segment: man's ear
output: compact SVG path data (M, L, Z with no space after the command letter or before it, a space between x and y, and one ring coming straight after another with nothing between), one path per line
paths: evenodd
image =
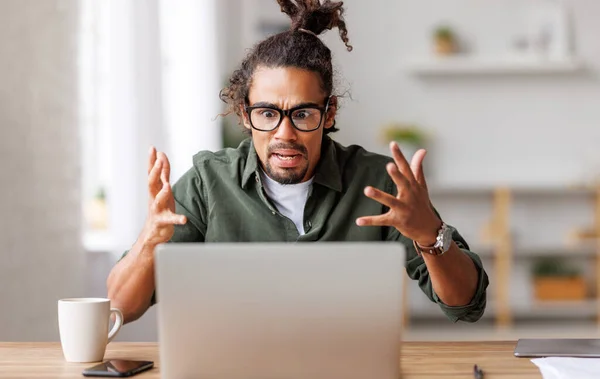
M246 112L243 105L239 104L240 113L242 116L242 120L244 127L250 130L252 129L251 126L250 121Z
M336 96L331 96L329 100L329 104L328 109L325 120L324 129L328 129L334 126L335 122L335 118L337 110L338 104L338 100Z

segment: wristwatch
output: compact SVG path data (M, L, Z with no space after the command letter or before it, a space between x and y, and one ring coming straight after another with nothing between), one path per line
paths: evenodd
M414 246L418 254L427 253L432 255L437 256L441 255L448 251L450 247L452 242L453 228L442 222L442 225L438 232L434 246L421 246L415 241L413 241Z

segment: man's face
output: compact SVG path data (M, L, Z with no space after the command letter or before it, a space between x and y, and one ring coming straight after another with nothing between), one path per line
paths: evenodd
M316 166L319 161L324 128L333 127L337 101L333 96L329 101L327 114L324 113L319 128L312 131L302 131L295 128L289 117L283 117L278 127L271 131L263 131L252 129L249 113L244 112L244 126L251 130L253 142L262 167L269 177L283 184L293 184L305 181L312 177ZM309 106L317 106L324 109L327 103L326 94L322 91L318 73L292 67L276 68L259 67L255 70L249 92L249 106L272 107L286 110L300 106L307 106L306 111L300 110L291 115L298 127L302 128L309 124L310 117L319 118L321 111ZM277 112L264 108L252 111L252 121L255 127L261 123L274 126L278 117Z

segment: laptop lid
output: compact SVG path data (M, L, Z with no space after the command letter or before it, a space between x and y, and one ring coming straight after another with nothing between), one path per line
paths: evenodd
M519 357L600 357L600 339L519 339L514 350L514 355Z
M166 378L265 379L397 379L399 375L403 285L405 250L400 243L283 243L193 244L172 243L159 246L155 254L159 341L161 374Z

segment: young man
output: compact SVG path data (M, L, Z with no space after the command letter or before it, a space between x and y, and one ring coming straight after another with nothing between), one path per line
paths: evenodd
M468 250L468 245L454 228L445 224L431 205L422 166L425 150L417 152L409 165L395 143L390 146L393 159L368 152L358 146L343 147L326 136L334 130L338 100L333 93L333 72L330 51L317 36L326 29L338 27L342 39L350 51L341 2L305 0L301 1L278 0L282 10L292 18L292 29L271 37L256 45L230 80L230 85L222 91L221 97L240 118L251 136L236 149L198 153L193 160L193 167L171 188L169 180L169 161L165 154L151 149L149 160L149 206L146 224L137 241L113 269L107 281L109 297L115 306L122 309L126 323L138 319L154 302L154 247L163 242L294 241L397 241L407 246L406 272L451 320L477 321L485 310L488 279L478 256Z

